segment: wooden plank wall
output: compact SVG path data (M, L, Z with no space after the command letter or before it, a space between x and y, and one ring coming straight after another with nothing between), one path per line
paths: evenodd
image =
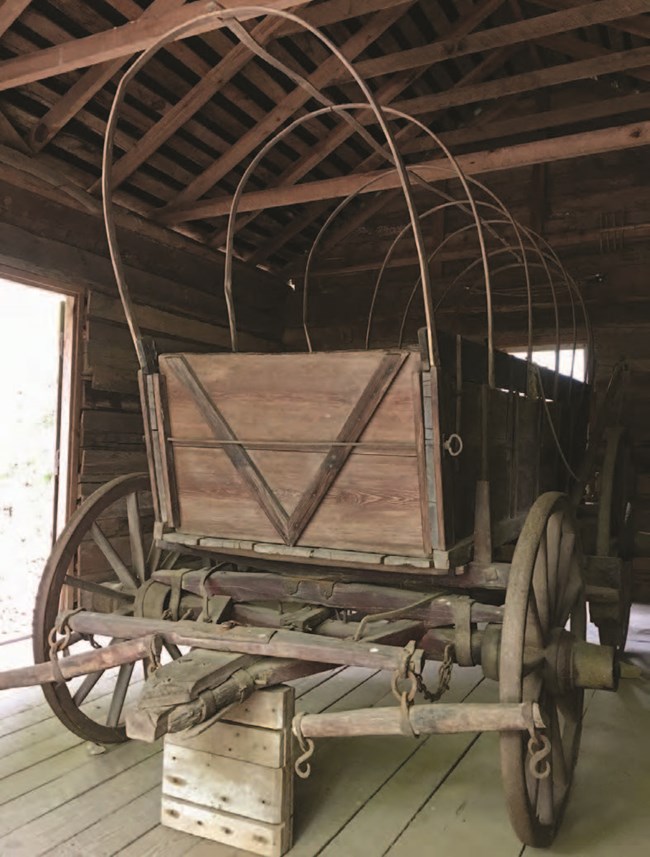
M621 418L632 434L637 464L635 598L650 602L650 334L650 299L646 282L650 253L647 226L650 222L650 199L639 190L646 184L647 154L642 150L624 155L618 153L546 165L545 196L541 197L534 167L490 175L485 181L521 221L541 229L578 284L593 320L597 363L596 394L603 394L614 364L623 358L629 362L630 372ZM314 270L331 271L327 278L314 276L310 285L310 331L316 348L362 348L371 296L382 257L406 217L403 204L394 203L346 235L345 242L321 254ZM377 347L395 347L403 308L418 273L412 264L387 269L377 304L371 344ZM436 315L441 328L484 340L486 333L484 300L479 289L472 301L458 285ZM495 318L495 339L501 348L525 348L527 322L521 288L508 305L502 299ZM461 243L455 259L449 258L435 270L434 295L441 295L457 274L476 256ZM304 349L304 335L300 326L301 278L296 270L297 292L291 297L284 342L288 348ZM547 308L535 312L535 345L544 346L554 341L553 317L546 298ZM407 324L405 343L413 342L423 318L418 297ZM564 341L572 339L567 324L571 314L564 295L560 294ZM396 251L396 257L414 256L412 245L405 241ZM450 231L459 224L448 215L445 228ZM433 247L432 227L424 232Z
M86 497L98 486L120 474L146 469L135 353L115 287L101 220L70 205L9 184L0 177L0 275L77 292L81 303L80 408L77 430L79 447L78 498ZM230 349L230 340L222 290L223 263L220 257L177 235L137 232L138 222L134 220L133 229L122 229L120 234L127 275L136 305L136 315L143 333L154 338L159 351L216 351ZM269 275L236 266L234 281L241 350L276 351L282 336L285 288Z
M80 445L79 495L84 498L103 483L123 473L141 471L147 468L143 442L143 428L137 382L137 363L131 338L124 319L120 301L89 289L84 298L82 361L82 388L79 441ZM144 331L154 338L159 353L224 351L228 349L227 332L223 326L177 315L150 304L139 304L136 312ZM260 352L277 347L272 340L246 333L241 344Z

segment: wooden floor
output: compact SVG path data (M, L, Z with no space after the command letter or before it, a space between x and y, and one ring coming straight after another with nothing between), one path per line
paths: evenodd
M535 852L523 848L510 830L500 784L497 736L483 734L464 736L434 736L416 741L404 738L374 738L319 741L310 780L296 782L294 857L412 857L416 855L517 857ZM101 755L90 755L88 746L66 731L52 715L36 688L5 692L0 697L0 855L101 857L118 854L124 857L234 857L242 852L160 827L161 746L128 742ZM588 694L583 742L572 800L562 830L549 854L597 857L648 857L650 834L650 607L636 612L629 650L645 676L624 682L619 694ZM296 683L299 708L311 712L391 703L388 675L350 667ZM455 670L449 700L494 701L496 688L475 669ZM0 667L29 661L28 641L0 646ZM106 687L97 690L94 704L101 708L106 702Z

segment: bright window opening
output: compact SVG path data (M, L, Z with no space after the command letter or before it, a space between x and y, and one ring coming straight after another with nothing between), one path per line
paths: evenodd
M584 381L585 377L585 349L581 347L574 348L560 348L559 357L559 370L561 374L569 376L580 381ZM556 352L554 348L549 350L534 350L532 354L532 359L534 363L540 366L554 370L555 366ZM526 359L527 354L526 350L510 351L512 355L522 359Z

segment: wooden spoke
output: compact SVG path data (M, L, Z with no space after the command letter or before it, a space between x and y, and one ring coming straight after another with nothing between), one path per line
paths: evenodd
M168 551L162 560L160 568L165 569L173 569L176 564L181 556L181 552L177 551Z
M120 666L117 680L106 721L106 725L112 729L118 726L132 674L134 669L134 663L127 663Z
M124 587L128 589L136 589L138 584L137 581L108 540L96 522L94 522L91 527L90 532L93 540L111 566L117 577Z
M545 631L547 626L542 623L534 589L531 588L530 592L528 609L526 617L526 641L528 645L539 649L543 648L545 641Z
M565 722L565 726L563 731L565 744L569 736L569 732L571 728L575 728L575 724L581 723L583 715L583 699L582 695L563 695L555 698L555 703L559 717L561 715Z
M556 624L559 624L564 602L565 589L571 576L571 565L574 557L576 538L575 533L571 531L566 531L562 533L559 554L558 578L556 586L555 606L553 618Z
M533 572L533 585L531 591L535 601L541 627L544 632L549 628L550 612L548 581L548 565L547 544L545 539L539 545Z
M146 579L146 564L141 520L137 493L135 492L127 496L127 512L130 540L132 562L139 579L140 583L144 583Z
M81 706L90 692L104 674L105 670L101 670L90 674L84 678L72 697L73 701L76 706Z
M131 592L128 593L81 578L65 575L64 582L68 585L88 592L105 596L108 598L113 598L120 601L132 603L135 595Z
M522 685L522 696L525 701L536 701L539 699L543 683L542 675L538 672L532 672L523 678Z
M164 640L163 646L170 655L172 659L176 660L182 657L182 653L178 647L178 646L173 643L168 642Z
M558 606L558 610L557 627L564 627L569 619L572 610L583 588L583 584L579 570L574 563L572 565L567 582L563 588L561 600Z
M162 567L161 562L162 550L152 541L147 558L147 563L148 575L151 576L154 571Z
M549 708L550 722L548 725L548 734L551 742L552 750L552 760L553 772L558 792L560 799L566 789L569 781L566 762L564 755L564 745L562 729L559 721L558 712L555 704L551 704ZM556 803L559 798L556 794Z
M564 520L564 516L562 512L556 512L549 519L546 536L547 560L547 578L549 609L550 616L553 616L555 611L555 603L559 570L560 552L560 546L562 538L562 529Z

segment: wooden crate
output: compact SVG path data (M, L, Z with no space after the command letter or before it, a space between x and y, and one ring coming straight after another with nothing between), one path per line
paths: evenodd
M171 734L165 737L161 821L167 826L268 857L281 857L292 845L293 784L291 724L294 708L294 690L288 686L259 690L243 703L229 710L225 719L216 722L197 735Z

